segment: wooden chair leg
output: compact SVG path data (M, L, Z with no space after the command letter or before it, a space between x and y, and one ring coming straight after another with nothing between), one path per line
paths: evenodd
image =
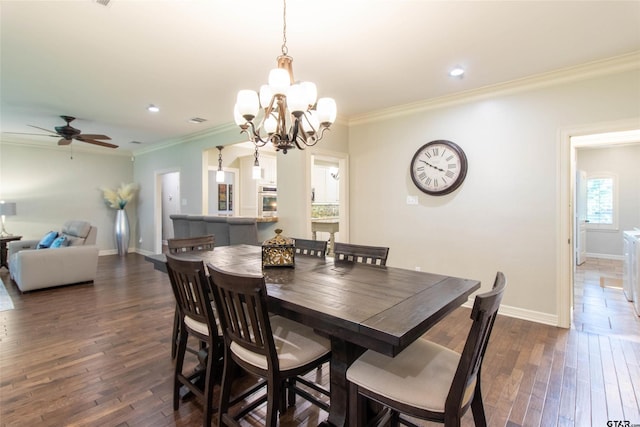
M179 339L177 345L177 351L175 364L174 381L173 402L173 406L174 410L177 410L179 406L181 384L177 377L182 374L183 367L187 344L187 335L186 331L181 331L179 335Z
M269 381L269 383L267 386L267 412L266 416L265 425L271 427L277 427L278 416L279 408L282 403L282 386L281 382L277 381Z
M367 399L358 393L358 387L356 384L350 383L349 388L349 427L362 427L366 425L366 413L367 415L366 407Z
M477 381L473 399L471 403L471 407L475 425L477 427L486 427L486 417L484 409L481 390L479 381Z
M214 355L215 353L212 343L209 343L208 348L209 349L206 364L205 383L203 392L204 396L204 427L210 427L215 409L214 400L213 398L215 381L213 377L213 371L216 364Z
M228 414L230 404L229 404L231 393L231 389L236 371L240 370L225 349L224 360L224 367L222 376L220 396L220 402L218 410L218 426L222 427L226 425L224 419Z
M171 359L175 359L177 352L178 342L178 338L180 330L180 318L179 311L177 305L176 306L174 316L173 329L172 333L171 348Z

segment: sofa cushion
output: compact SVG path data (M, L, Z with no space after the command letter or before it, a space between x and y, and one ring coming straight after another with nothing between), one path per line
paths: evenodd
M49 248L58 235L58 232L54 231L50 231L43 237L37 245L37 249Z
M64 223L62 230L62 234L77 237L84 239L87 237L91 228L91 224L89 222L77 220L71 220Z
M65 235L60 235L62 236L59 236L51 243L50 248L57 248L64 247L69 245L69 241Z

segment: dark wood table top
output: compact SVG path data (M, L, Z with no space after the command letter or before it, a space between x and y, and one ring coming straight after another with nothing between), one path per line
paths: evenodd
M261 247L248 245L216 247L213 251L183 255L198 258L230 272L265 276L271 309L275 312L292 318L329 334L379 352L394 356L426 331L448 313L465 302L470 294L481 287L478 281L398 268L374 266L298 255L295 260L295 268L277 267L261 269ZM146 256L159 269L164 270L165 255Z
M464 303L471 294L481 286L479 281L385 266L376 266L302 255L295 256L295 267L261 268L261 247L246 245L216 247L213 251L193 252L179 256L197 258L230 272L265 276L270 310L323 332L331 337L332 355L330 369L331 401L328 418L322 426L344 426L348 424L348 384L345 372L352 362L368 348L390 356L395 356L449 313ZM157 269L166 272L165 254L145 256Z

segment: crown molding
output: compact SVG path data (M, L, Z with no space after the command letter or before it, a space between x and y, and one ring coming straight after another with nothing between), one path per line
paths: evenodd
M467 103L474 101L561 84L640 68L640 51L628 54L553 71L484 87L441 97L402 105L379 110L351 117L348 121L349 126L363 124L412 114L429 110Z
M159 150L165 149L174 146L202 139L231 131L239 128L233 123L227 123L220 125L197 132L175 138L169 139L162 142L156 143L149 147L133 151L134 156L145 154Z

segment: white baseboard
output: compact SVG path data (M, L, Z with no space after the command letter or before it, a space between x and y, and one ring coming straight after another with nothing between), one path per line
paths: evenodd
M550 314L509 306L502 304L499 309L498 314L506 316L547 325L559 327L558 316ZM468 300L462 307L473 308L473 300Z
M625 256L621 255L603 254L597 253L586 253L587 258L594 258L603 259L614 260L623 261Z

